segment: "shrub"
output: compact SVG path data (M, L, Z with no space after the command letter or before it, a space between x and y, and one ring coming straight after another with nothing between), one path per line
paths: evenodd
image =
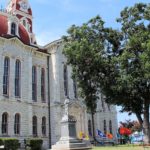
M2 139L0 139L0 146L4 145L4 143Z
M4 150L17 150L19 147L19 140L18 139L10 138L1 138L0 141L0 145L4 145Z
M32 150L42 150L42 148L43 140L41 139L30 139L29 141L31 149Z

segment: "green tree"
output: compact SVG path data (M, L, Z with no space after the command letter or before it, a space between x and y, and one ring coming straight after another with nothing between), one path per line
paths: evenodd
M145 137L144 139L145 143L150 143L150 137L149 116L150 92L150 22L149 24L150 18L150 4L144 4L140 3L138 4L133 5L135 6L129 8L127 7L121 12L121 16L118 20L121 24L122 28L121 29L123 37L122 46L122 51L121 55L119 55L118 59L117 57L120 70L120 77L123 77L118 81L122 83L122 87L125 86L127 93L131 98L132 99L127 99L130 104L129 100L133 102L132 104L131 102L131 111L135 113L137 114L135 115L141 114L139 113L143 114L143 119L139 120L143 125Z
M102 19L98 16L92 19L88 22L79 27L74 25L68 30L69 38L64 37L65 44L64 49L64 53L68 59L68 63L72 65L73 69L73 76L76 76L78 82L85 100L87 107L91 112L94 115L96 108L97 93L102 92L106 97L106 101L111 104L122 106L122 111L127 111L127 112L136 114L137 117L140 123L143 127L145 136L144 140L146 144L150 142L149 112L150 96L150 22L149 24L150 16L150 4L145 4L139 3L130 8L126 7L121 13L121 17L117 21L121 23L121 32L117 31L110 28L105 28ZM143 115L143 119L142 119L141 115Z
M105 45L110 46L114 49L118 47L119 43L119 37L116 30L115 32L114 30L108 28L104 28L104 23L101 18L97 16L81 26L77 26L73 25L68 31L69 37L63 37L65 45L64 46L64 53L67 58L67 62L72 66L73 72L73 78L77 78L76 79L78 83L78 86L81 90L81 95L84 99L88 110L88 112L90 112L92 116L93 132L93 136L95 139L94 119L94 115L96 111L97 104L98 94L100 91L99 84L98 80L103 78L104 74L103 72L108 71L110 71L105 69L105 65L107 64L108 66L108 60L106 59L105 52ZM114 43L113 45L110 43Z

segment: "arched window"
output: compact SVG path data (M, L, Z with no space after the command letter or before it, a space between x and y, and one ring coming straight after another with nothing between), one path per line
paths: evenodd
M88 128L89 136L92 136L92 125L91 120L88 120Z
M26 20L23 20L23 24L26 28Z
M3 81L3 94L8 96L9 94L9 75L10 65L10 61L8 57L5 57L4 62L4 68Z
M6 112L2 114L2 134L8 134L8 114Z
M65 96L68 96L68 74L67 67L68 66L64 65L64 88Z
M41 70L41 98L42 102L45 102L45 71L43 67Z
M77 98L77 84L75 79L73 79L73 87L74 93L74 97Z
M37 100L37 73L36 68L34 65L32 68L32 100L36 102Z
M107 132L106 120L104 120L104 134L108 133Z
M42 135L45 136L46 136L46 117L42 117Z
M21 83L20 85L21 81L21 64L20 60L16 60L15 69L15 95L16 97L20 97L21 93Z
M107 104L109 112L110 110L111 112L110 104Z
M33 116L32 121L33 131L32 129L33 133L33 136L37 136L37 117L35 116Z
M109 124L109 131L112 135L112 121L110 119Z
M15 114L14 127L14 133L18 135L19 133L20 135L20 114Z
M16 35L16 25L17 24L13 23L11 25L11 33L12 35Z
M105 103L103 97L101 97L101 101L103 112L105 112Z

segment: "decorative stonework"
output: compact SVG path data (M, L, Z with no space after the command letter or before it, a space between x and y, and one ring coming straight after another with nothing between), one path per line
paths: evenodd
M57 145L52 146L52 150L87 150L91 149L91 145L87 145L87 143L85 143L81 140L77 139L76 132L76 123L77 121L74 116L69 115L69 104L70 100L67 98L66 98L64 103L65 111L64 115L61 122L61 136L60 140L55 144Z

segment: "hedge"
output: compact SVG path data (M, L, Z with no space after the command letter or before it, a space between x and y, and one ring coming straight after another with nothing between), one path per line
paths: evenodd
M19 146L19 140L14 138L0 138L0 145L4 145L4 150L18 150Z
M27 138L26 143L31 149L32 150L42 150L43 139L42 141L42 139L38 139L34 138L32 139L28 139Z

